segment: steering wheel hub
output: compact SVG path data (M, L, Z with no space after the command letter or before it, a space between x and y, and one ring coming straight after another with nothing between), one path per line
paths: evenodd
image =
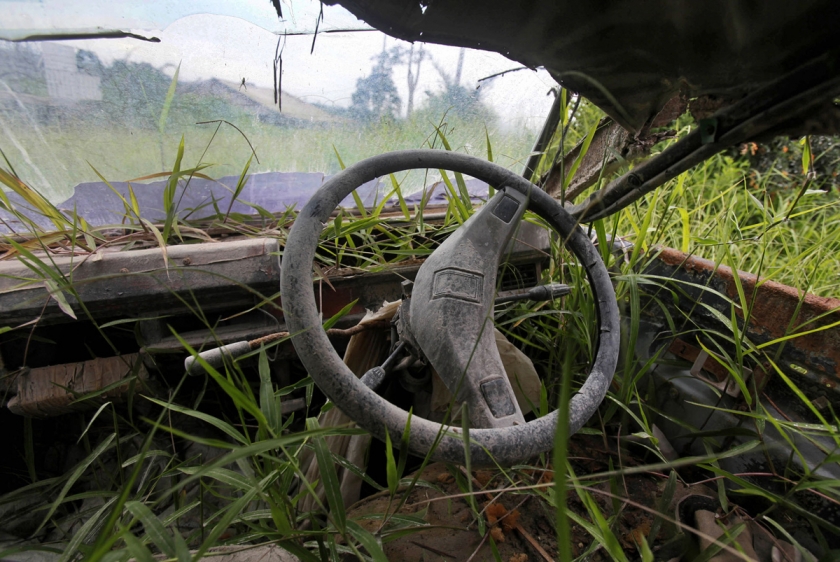
M502 190L443 243L422 265L415 280L410 307L410 327L416 341L458 403L467 403L472 427L496 428L524 424L525 420L517 403L496 346L493 328L493 308L496 291L496 277L500 259L519 225L527 205L527 195L511 189Z

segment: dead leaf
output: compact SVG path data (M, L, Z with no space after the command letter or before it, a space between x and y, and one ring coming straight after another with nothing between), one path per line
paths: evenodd
M494 527L490 529L490 534L493 539L498 543L504 542L505 538L502 529L498 527Z
M59 306L60 310L75 320L78 319L77 318L66 298L66 297L56 282L52 279L45 279L44 283L50 295L56 302Z
M487 486L493 477L493 472L489 470L477 470L475 473L475 480L480 484L482 488Z
M508 532L512 531L518 524L518 520L521 514L517 508L507 514L508 515L501 520L501 525L504 530Z
M507 513L507 509L500 503L492 503L486 508L485 513L487 520L491 525L496 523L499 519Z
M438 474L436 478L436 479L439 483L444 484L450 483L454 481L454 479L450 473L446 472L441 472L443 473Z

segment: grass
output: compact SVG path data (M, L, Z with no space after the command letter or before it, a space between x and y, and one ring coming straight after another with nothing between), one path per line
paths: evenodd
M252 150L232 127L223 127L206 149L217 124L196 124L177 131L170 125L163 134L152 128L97 127L94 131L85 122L72 122L41 128L36 136L28 123L7 122L9 128L19 133L19 138L0 138L0 149L15 160L17 171L52 202L59 203L72 195L72 187L78 183L100 180L92 171L91 165L108 178L134 178L148 174L150 170L171 170L181 137L185 139L185 160L213 163L215 177L238 175ZM333 147L350 163L391 150L415 148L434 138L434 123L419 118L361 125L357 122L282 127L246 120L237 123L256 150L259 162L254 162L251 172L275 171L306 172L332 174L339 170ZM518 127L503 131L489 124L498 161L505 166L523 167L530 148L532 132ZM455 149L484 155L486 125L482 122L464 121L448 115L444 120L459 142ZM29 162L19 157L18 146L28 147Z
M281 397L302 396L311 403L315 392L307 376L282 389L271 380L266 348L259 350L256 374L238 363L210 373L197 394L185 378L170 388L165 398L134 397L135 409L106 404L93 413L74 415L83 456L66 473L50 475L39 473L32 458L32 432L27 432L28 484L0 498L0 508L38 512L39 526L27 532L42 542L11 547L0 554L6 558L21 550L59 551L61 560L150 560L157 552L173 560L193 559L213 546L275 544L307 560L337 560L344 556L382 560L387 543L427 527L422 517L384 513L377 533L346 516L334 465L348 466L326 449L326 436L358 434L358 429L318 427L316 419L301 420L281 413ZM654 527L676 526L666 504L637 506L624 490L635 475L668 474L665 496L700 474L716 478L718 497L725 508L748 496L763 498L768 507L753 517L784 538L786 512L810 522L817 542L838 531L832 523L797 506L794 497L814 492L839 503L840 483L819 477L815 471L788 470L772 475L784 488L766 489L720 467L725 459L758 449L764 428L773 426L792 442L791 456L799 455L792 437L829 436L837 445L825 462L835 462L840 440L837 418L814 410L816 422L805 425L773 419L756 399L745 400L746 410L737 412L755 430L755 436L728 450L719 435L698 435L707 453L671 461L662 450L653 425L658 414L644 377L654 363L641 364L632 353L624 353L607 401L582 434L609 444L615 455L600 469L586 472L574 458L562 427L553 454L502 472L509 494L537 497L556 510L559 558L651 559L655 532L637 542L638 553L623 545L620 530L625 512L632 508L651 515ZM805 173L784 190L772 173L756 180L741 160L722 154L678 178L631 207L591 226L614 277L626 322L626 349L634 349L646 305L643 286L661 283L642 274L651 247L661 243L824 296L837 295L840 224L837 193L816 192ZM497 159L513 150L491 142L486 130L436 125L423 136L391 128L370 130L374 143L360 143L351 131L297 131L279 140L290 149L265 157L264 144L278 145L278 136L260 126L244 131L265 161L256 167L239 135L217 137L208 149L187 137L171 153L170 180L174 183L209 170L201 167L219 154L241 162L237 170L217 166L211 169L221 175L290 166L306 154L315 169L333 171L374 152L435 142ZM538 412L565 407L591 360L596 340L595 313L582 268L555 243L544 281L565 281L576 289L561 302L510 304L496 310L496 324L532 358L544 382ZM338 266L372 271L427 254L473 212L459 176L444 176L449 200L442 222L423 221L422 208L410 209L403 204L397 217L384 217L383 208L340 212L326 225L318 258L322 276ZM4 237L3 251L31 265L32 278L21 282L47 282L58 303L74 290L72 278L56 273L49 260L56 253L87 255L110 242L105 228L92 228L74 213L61 212L22 179L26 174L7 161L0 179L52 221L49 230L30 224L28 236ZM167 220L156 225L138 216L131 200L126 200L123 232L161 244L201 239L213 228L246 235L284 238L295 213L249 219L221 210L203 223L182 219L175 212L174 188L166 194ZM740 374L758 358L773 362L769 349L751 341L733 312L752 307L742 294L727 301L733 313L716 332L692 324L680 329L725 355L727 366L748 398L758 394ZM559 136L542 162L544 168L561 146L569 147L588 135L600 116L585 104L568 103ZM420 484L404 475L407 459L394 442L386 444L387 483L383 486L350 465L374 489L387 490L395 507L401 504L402 488ZM125 166L139 174L153 169L158 148L151 138L137 142L136 161L123 164L122 148L106 159L120 164L101 172L106 178ZM315 456L327 494L322 503L300 468L303 451ZM626 259L606 252L606 239L622 235L634 245ZM462 492L475 499L485 492L475 486L468 466L466 475L452 468ZM469 501L480 533L492 532L478 500ZM627 434L631 432L644 450L627 466ZM781 369L777 375L807 409L809 400ZM391 177L392 192L401 201L405 178ZM571 538L588 535L586 548L573 550ZM312 512L299 509L307 495L316 499ZM533 477L553 470L553 483ZM115 328L98 327L104 339ZM84 144L77 154L90 159ZM667 300L676 290L664 285ZM739 554L730 543L720 547ZM667 317L675 327L683 319Z

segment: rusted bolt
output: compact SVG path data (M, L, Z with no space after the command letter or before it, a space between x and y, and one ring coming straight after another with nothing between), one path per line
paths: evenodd
M185 266L187 266L191 265L192 261L190 257L186 257L182 260L182 264Z

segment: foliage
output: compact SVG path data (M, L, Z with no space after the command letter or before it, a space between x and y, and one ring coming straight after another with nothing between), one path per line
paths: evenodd
M310 106L312 118L296 117L256 103L233 85L211 80L188 82L177 79L172 97L168 94L173 81L167 70L122 59L106 66L92 53L82 50L75 55L79 72L100 78L103 99L56 105L46 97L26 99L27 112L17 108L3 114L8 134L0 136L0 148L13 161L19 174L55 205L71 196L74 184L99 180L91 165L108 178L135 178L170 169L183 135L186 161L213 162L215 176L237 175L251 151L234 129L226 127L214 135L215 125L202 122L223 119L235 124L250 140L259 155L250 172L275 171L333 173L339 169L332 149L336 147L350 162L387 151L423 146L430 137L434 124L445 123L458 128L456 150L469 146L483 146L486 134L492 135L502 165L518 167L530 150L532 132L522 128L500 134L498 122L474 96L445 94L436 99L433 110L424 104L417 108L410 119L399 118L399 103L389 105L393 118L361 120L348 108L340 111L326 106ZM388 51L381 55L383 67L399 63L402 54ZM46 94L43 71L34 72ZM169 107L162 130L160 126L163 106ZM421 186L405 186L410 191Z
M28 529L45 543L23 547L35 550L59 549L63 559L149 559L154 551L183 560L189 547L203 552L213 545L273 542L306 560L337 559L342 555L383 559L383 545L393 538L424 528L424 521L384 514L381 528L373 534L344 513L333 464L345 462L325 449L323 438L357 432L343 428L319 428L314 419L301 420L280 411L283 396L300 396L312 405L312 380L305 377L281 389L268 375L267 349L260 349L256 378L238 363L213 371L194 394L186 391L189 381L174 383L166 399L137 397L138 410L107 404L94 413L76 415L83 453L62 473L42 474L30 465L30 484L0 498L0 505L39 513L39 529ZM669 245L825 295L836 294L840 232L837 194L808 188L806 175L797 172L794 185L750 184L750 165L738 155L722 154L674 180L626 210L591 226L603 249L608 236L623 236L635 245L628 256L602 252L612 270L627 322L626 349L632 350L639 335L640 285L658 282L640 273L654 244ZM583 473L575 468L562 431L554 455L504 472L515 492L539 497L557 510L559 535L568 537L574 524L592 539L582 558L600 550L614 560L628 558L615 529L625 499L620 496L624 478L635 473L671 473L668 482L687 481L681 469L691 467L729 484L719 493L757 496L774 505L795 510L794 493L811 490L838 502L840 486L813 473L772 475L788 481L781 492L762 488L720 468L720 460L758 446L763 426L778 424L788 436L838 435L836 418L806 426L776 421L754 401L739 416L756 427L756 440L728 451L715 436L697 435L709 449L706 455L667 462L651 422L656 413L643 381L649 367L626 353L607 400L585 432L607 441L625 444L628 431L643 442L648 455L634 465ZM56 207L24 181L7 160L0 180L49 220L46 227L28 221L3 194L3 210L14 215L28 230L28 236L4 236L5 258L18 257L32 265L31 283L51 282L54 295L73 294L73 282L50 266L50 256L66 251L87 255L110 244L109 229L161 244L207 238L208 230L285 239L294 211L275 216L258 208L259 218L235 216L222 209L205 221L191 221L176 213L175 185L206 171L205 146L190 150L183 139L177 147L164 206L168 218L157 225L139 216L131 197L126 197L123 223L93 229L74 213ZM575 290L561 301L504 305L496 310L496 324L534 359L545 386L537 410L543 415L555 405L563 410L589 366L597 336L595 310L582 267L555 242L544 280L570 283ZM340 211L326 224L317 257L320 268L346 267L374 271L426 255L473 212L458 186L462 178L443 177L449 200L440 222L425 221L422 205L410 210L402 198L404 177L391 177L391 196L402 202L396 215L386 216L383 207ZM772 360L731 322L716 334L691 325L686 329L721 345L730 368L737 373L756 358ZM583 138L600 117L589 104L571 101L546 160ZM309 511L300 510L304 496L318 497L299 469L302 455L314 455L322 471L328 499ZM426 134L426 146L464 147L473 132L438 120ZM401 481L406 460L387 444L387 489L396 504ZM371 125L395 147L418 141L395 128ZM332 146L332 167L360 157ZM778 525L778 506L756 516L766 526ZM534 472L558 471L555 484L532 479ZM484 129L482 137L487 155L501 152ZM469 477L459 480L470 497L480 493ZM817 515L799 513L818 529L827 525ZM733 311L745 304L738 298L727 299ZM385 487L351 466L376 489ZM565 561L573 556L568 541L561 554ZM660 506L657 517L669 521L673 517ZM643 559L650 559L646 543L638 545ZM154 87L165 93L170 86L158 80ZM148 119L156 128L160 106ZM245 179L252 163L239 170ZM248 137L258 145L262 133Z
M392 77L394 66L401 63L403 56L399 47L394 47L389 50L384 49L377 55L373 59L375 63L369 76L357 80L356 89L352 96L352 104L349 111L350 115L364 122L371 122L377 120L395 120L400 111L401 101Z
M414 112L412 118L416 120L433 121L441 115L447 115L452 121L456 119L460 122L476 122L492 123L497 119L491 109L481 102L478 90L470 90L462 86L448 83L444 90L436 93L427 91L427 100L422 108Z

